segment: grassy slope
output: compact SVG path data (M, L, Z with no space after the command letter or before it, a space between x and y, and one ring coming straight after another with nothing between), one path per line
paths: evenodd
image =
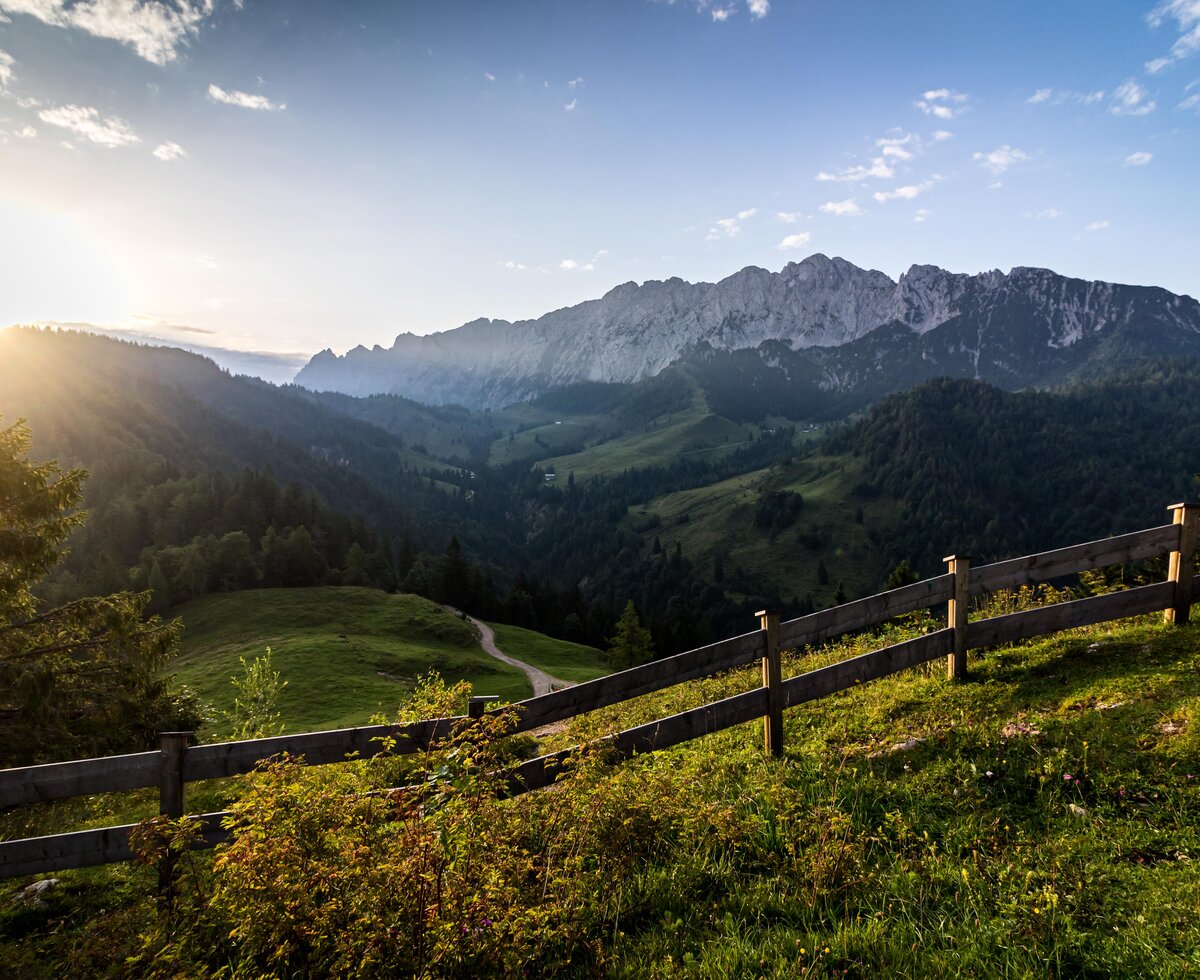
M242 672L239 658L254 659L271 646L273 664L287 683L278 706L289 732L364 724L375 712L392 713L420 675L435 669L449 681L463 680L512 701L527 697L532 692L523 674L483 653L470 626L426 599L410 595L392 595L371 589L322 587L309 589L265 590L208 596L179 610L186 626L182 654L173 666L179 678L194 687L219 710L231 709L234 691L229 678ZM215 723L213 733L222 733L222 726Z
M537 667L559 679L577 683L594 679L611 672L605 654L596 648L550 637L534 631L514 626L492 623L497 645L504 653Z
M812 595L818 607L829 604L840 580L850 598L876 592L890 570L866 534L872 521L888 519L886 500L864 504L865 518L861 526L853 519L857 503L847 490L858 479L853 460L814 458L785 467L751 472L711 485L666 495L630 512L630 527L646 526L646 517L657 514L663 524L642 534L648 545L656 535L665 548L680 542L684 552L707 572L716 553L724 554L727 583L736 565L762 580L777 583L784 597ZM794 524L773 536L755 527L754 517L763 490L785 490L800 493L806 503ZM820 529L826 542L818 549L809 548L799 539L809 529ZM818 562L823 560L830 580L824 587L818 582Z
M625 834L647 834L635 892L616 904L622 916L598 933L609 976L729 976L812 976L1181 976L1200 965L1200 650L1200 627L1170 628L1146 617L974 655L967 684L947 684L938 665L905 673L786 713L787 754L781 761L762 760L760 726L752 724L621 765L605 798L609 808L629 808ZM63 873L64 885L41 910L20 911L6 900L16 884L0 886L0 956L38 976L60 975L65 955L121 957L119 909L139 901L152 910L152 874L116 869ZM603 710L561 738L628 724L752 686L755 671L745 670ZM866 639L788 662L789 674L868 647ZM924 740L910 750L888 753L889 747L913 737ZM576 973L588 975L588 957L581 953ZM568 805L572 797L556 794L554 808Z

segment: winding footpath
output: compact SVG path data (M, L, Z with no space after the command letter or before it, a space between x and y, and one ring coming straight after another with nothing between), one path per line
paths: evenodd
M463 614L468 621L478 630L482 649L491 656L524 672L532 685L534 698L554 691L573 686L571 682L558 679L535 667L503 653L496 645L494 631L485 623L471 616Z

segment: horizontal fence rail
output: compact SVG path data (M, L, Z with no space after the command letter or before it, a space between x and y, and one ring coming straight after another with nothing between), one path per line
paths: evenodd
M1191 572L1200 520L1200 504L1173 505L1174 523L974 568L966 556L951 556L948 573L781 623L775 613L759 613L761 629L489 712L518 710L515 732L525 732L693 680L762 661L764 686L612 734L589 746L576 746L529 760L504 773L504 795L516 795L550 785L568 771L581 752L600 749L615 760L657 751L760 718L764 720L767 750L778 754L782 748L780 712L946 656L952 677L964 676L967 649L995 646L1071 628L1162 610L1168 621L1186 624L1193 595L1200 595L1200 576ZM470 720L463 715L400 724L370 726L185 747L181 733L163 734L161 750L0 771L0 809L85 795L159 787L162 813L182 814L185 783L247 774L264 761L286 753L307 765L339 764L349 757L368 758L386 750L399 754L426 752ZM1101 567L1168 556L1168 581L973 621L967 620L965 597L1015 589ZM0 878L85 867L132 859L130 835L136 824L0 842ZM804 647L871 627L902 615L945 605L947 627L786 679L779 674L779 649ZM222 825L226 812L190 816L199 823L201 846L212 847L230 837Z

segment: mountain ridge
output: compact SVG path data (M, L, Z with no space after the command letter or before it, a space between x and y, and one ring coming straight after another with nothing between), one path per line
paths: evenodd
M750 265L715 283L690 283L678 278L620 283L600 297L526 321L476 319L454 329L422 336L400 333L391 348L357 346L340 357L328 349L315 356L295 377L300 386L355 395L397 394L430 404L460 403L475 408L498 408L577 381L634 382L655 375L701 348L728 353L780 344L814 364L823 390L844 391L848 374L856 374L867 390L879 387L860 370L864 342L875 360L918 360L941 372L1021 385L1039 382L1042 370L1085 358L1053 357L1103 333L1160 331L1185 336L1184 349L1200 354L1200 303L1159 288L1074 279L1039 267L1017 266L1008 272L955 273L930 265L915 264L897 279L819 253L774 272ZM1032 368L1016 361L1017 350L1052 352L1032 359ZM968 375L961 356L974 332L977 338ZM902 378L886 390L909 386Z

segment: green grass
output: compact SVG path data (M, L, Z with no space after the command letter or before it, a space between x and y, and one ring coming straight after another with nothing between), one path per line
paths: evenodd
M558 679L579 683L612 673L605 654L596 648L550 637L534 631L514 626L492 623L497 645L506 654L537 667Z
M235 691L229 680L242 672L240 658L253 659L272 649L272 663L287 683L277 704L287 731L296 732L365 724L376 712L391 715L421 675L435 670L449 681L463 680L513 702L529 696L532 690L523 674L483 653L470 626L428 600L412 595L392 595L369 588L321 588L262 590L209 596L179 609L185 628L181 654L172 666L180 681L193 686L218 712L231 710ZM217 722L206 735L223 735L229 727Z
M535 923L562 923L574 943L526 964L528 975L639 977L1181 977L1200 970L1200 626L1167 627L1155 616L1061 633L1038 641L972 654L967 682L947 683L941 664L928 665L786 712L784 758L763 759L759 722L583 775L554 792L532 794L492 811L518 838L515 889L533 877ZM116 869L63 873L64 889L44 910L22 910L8 900L16 885L0 885L0 960L33 977L96 969L88 955L117 973L154 913L148 875ZM580 718L556 738L564 742L637 723L748 688L760 682L752 668L684 685ZM881 637L861 636L821 650L787 654L787 675L878 646ZM575 863L544 892L535 868L565 848ZM194 956L206 955L201 934Z
M665 495L631 510L626 524L632 528L646 527L655 516L662 523L641 532L645 547L657 536L666 549L679 543L685 553L707 574L717 553L723 555L727 590L737 592L733 571L739 566L758 581L774 583L784 597L811 595L818 607L830 604L839 581L843 583L849 598L878 592L890 569L866 533L873 522L890 520L889 503L877 501L864 504L864 523L854 521L857 503L848 490L858 479L853 461L814 457L790 465L754 471L713 484ZM763 490L786 490L802 494L805 504L793 525L774 534L755 528L755 513ZM829 581L824 586L818 580L818 562L824 561ZM804 542L805 534L816 531L821 541L815 548Z

